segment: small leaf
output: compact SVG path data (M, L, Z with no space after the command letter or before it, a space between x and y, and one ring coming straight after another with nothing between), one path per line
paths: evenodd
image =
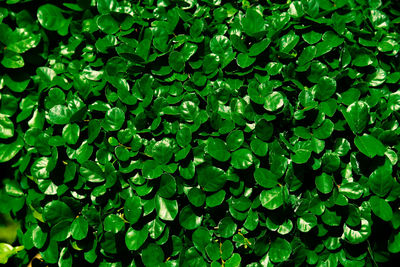
M383 199L376 196L372 196L369 201L371 206L371 208L374 214L380 218L385 221L389 221L391 220L393 216L393 212L391 206Z
M333 187L333 178L329 175L325 173L323 173L323 174L316 177L315 182L317 188L321 193L326 194L330 193L332 191Z
M229 153L227 145L221 139L215 138L210 138L208 141L208 147L207 145L208 152L212 157L219 161L227 161L230 157L230 153Z
M181 72L184 70L185 66L185 62L183 54L177 51L172 51L174 52L171 52L168 58L168 61L170 66L173 70L177 72Z
M370 158L372 158L376 156L376 155L381 156L383 156L386 150L385 146L377 139L371 135L365 134L364 135L355 137L354 142L356 146L359 150L361 152Z
M286 240L279 237L278 236L271 244L268 254L270 258L273 262L283 262L288 260L291 254L292 250L291 244Z
M260 199L262 206L270 210L274 210L278 208L283 205L283 201L284 201L281 187L274 187L273 189L267 190L263 190L260 195Z

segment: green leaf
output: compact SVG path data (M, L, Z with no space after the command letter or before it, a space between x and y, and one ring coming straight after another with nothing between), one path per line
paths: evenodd
M197 207L201 207L204 203L206 199L206 196L202 190L198 188L192 188L188 193L188 199L193 206Z
M232 50L230 41L226 36L220 35L215 35L210 41L210 46L211 52L217 55L222 56L226 53Z
M339 192L351 199L358 199L362 196L364 192L364 188L358 183L354 182L348 182L350 183L342 184L339 188Z
M79 216L72 222L70 230L72 237L77 240L81 240L85 238L87 236L88 232L88 222L81 216Z
M268 254L271 260L278 263L280 262L284 262L288 260L291 254L292 250L291 244L286 240L279 237L278 236L271 244Z
M291 158L294 163L298 164L302 164L306 163L309 159L311 155L311 151L306 149L300 149L296 150L294 155Z
M328 99L335 93L336 89L336 80L327 76L323 76L325 77L321 77L318 81L318 83L316 86L315 93L315 97L319 100L324 101Z
M63 221L58 223L51 228L50 235L50 239L56 241L65 241L70 235L70 231L69 231L71 224L71 222L69 221Z
M50 162L50 158L46 157L41 157L37 159L36 159L34 163L32 165L30 171L31 171L31 175L37 179L46 179L50 177L51 166Z
M0 243L0 264L5 264L7 263L9 258L14 255L20 251L24 249L24 247L22 246L18 246L14 247L9 244L5 243Z
M190 143L192 139L192 133L189 127L184 127L178 131L176 135L176 140L177 142L181 147L185 147L190 144Z
M142 205L139 197L135 196L134 196L127 199L124 205L124 214L126 218L131 224L135 224L140 218L142 214Z
M245 16L242 20L242 25L244 32L248 35L253 37L256 36L266 30L266 24L263 17L259 12L259 11L254 8L249 8L246 10L246 14Z
M62 135L62 136L65 142L72 145L76 143L78 141L80 133L80 129L78 125L76 124L68 124L63 128Z
M220 60L220 57L215 54L209 54L205 56L203 62L203 72L208 75L209 74L213 72L218 68Z
M332 191L333 187L333 178L329 175L325 173L322 174L316 177L315 181L316 187L321 193L326 194L330 193Z
M149 267L162 265L164 261L164 253L162 249L159 245L152 243L151 243L144 249L143 250L141 255L144 266Z
M81 175L87 179L87 181L94 183L99 183L104 181L105 179L104 174L99 165L91 161L86 161L81 165L80 170Z
M184 70L185 66L185 62L184 57L182 53L177 51L174 51L170 53L168 59L169 65L173 70L177 72L181 72Z
M204 191L209 192L214 192L220 190L225 184L227 178L226 175L222 169L212 166L209 166L205 167L199 168L197 173L198 175L198 184L202 187ZM213 177L213 180L208 178Z
M178 213L178 202L175 200L171 200L156 196L155 200L155 204L158 216L163 220L168 221L173 221L177 215Z
M315 57L317 53L317 50L315 46L308 46L303 50L298 59L298 63L299 65L303 65L313 60Z
M224 143L221 139L215 138L210 138L208 141L207 150L208 148L208 153L214 158L219 161L226 161L230 158L230 154L228 150L228 148L225 142Z
M282 37L281 38L279 42L279 51L283 53L288 53L296 46L300 39L301 38L297 35L296 35L294 31L290 31L290 32Z
M125 243L128 249L131 250L136 251L143 245L146 240L148 236L148 230L146 226L143 226L141 230L137 230L131 227L127 230L125 237Z
M123 228L125 224L125 223L122 219L122 218L114 214L111 214L107 216L104 221L104 230L108 232L116 233L120 232Z
M14 133L14 125L12 121L8 117L1 115L0 116L0 137L1 139L5 139L13 137Z
M197 250L198 250L203 253L206 252L207 246L211 244L212 240L212 234L207 228L203 227L199 227L194 231L192 235L192 239L193 243Z
M170 160L173 154L172 146L173 146L171 139L167 138L165 138L155 143L152 149L153 157L159 164L167 164Z
M389 240L388 241L388 248L389 252L394 253L399 253L400 251L400 232L396 232L398 233L392 233Z
M173 196L175 194L176 190L176 183L175 179L172 175L168 174L163 174L161 177L160 184L157 194L164 198L169 198Z
M273 92L269 94L265 97L265 100L264 107L267 111L271 111L272 112L277 110L284 106L284 99L283 95L279 92Z
M236 130L230 133L229 134L226 139L227 144L230 151L233 151L237 149L243 144L244 140L244 136L243 132L239 130Z
M51 31L55 31L60 29L64 27L64 25L69 22L62 16L61 9L51 4L45 4L41 6L40 6L37 11L37 16L38 20L42 26L46 29Z
M369 186L372 192L379 196L383 197L392 189L394 178L393 180L392 173L392 169L391 165L387 160L384 165L377 168L371 174L368 181Z
M240 149L232 153L231 164L234 168L239 169L246 169L250 167L253 163L254 157L250 150L246 149Z
M373 64L373 60L370 55L365 53L361 53L356 56L352 62L353 65L359 67L363 67L368 66L372 64Z
M362 101L357 101L348 106L346 110L343 114L346 120L352 131L356 134L360 134L365 128L368 124L369 120L369 107L367 103Z
M102 123L103 128L108 131L115 131L120 130L125 120L125 113L119 108L113 108L108 110Z
M97 8L100 14L107 14L114 10L117 6L117 1L115 0L98 0L97 3Z
M297 219L297 226L300 232L308 232L317 225L317 217L313 214L305 214Z
M257 168L254 173L254 176L256 183L265 188L274 188L278 183L279 176L278 176L269 170L267 169L261 168Z
M274 187L273 189L267 190L263 190L260 195L260 197L261 205L267 209L272 210L274 210L282 206L284 201L282 189L281 187Z
M355 137L354 142L356 146L359 150L361 152L370 158L374 158L377 154L379 156L383 156L386 150L385 146L377 139L373 136L372 135L364 134L364 135Z
M24 67L25 63L23 57L19 54L15 52L6 50L4 53L3 60L2 58L1 63L4 67L12 69L15 69Z
M250 66L254 63L256 59L249 56L248 54L241 53L237 56L237 60L236 61L238 66L242 68L246 68Z
M100 30L107 34L114 34L118 32L119 30L119 26L120 26L117 20L110 14L106 14L99 16L97 19L97 25Z
M47 203L43 209L43 219L48 223L51 225L54 225L62 221L68 220L72 221L74 217L72 211L69 206L65 203L59 200L54 200L54 201Z
M32 238L33 244L36 248L41 249L44 245L46 242L48 235L48 233L43 231L39 225L37 225L32 231Z
M183 208L179 214L179 222L181 226L185 229L189 230L193 230L199 227L201 224L203 217L204 216L197 216L196 214L189 205Z
M393 212L391 206L383 199L376 196L372 196L369 201L371 206L371 208L374 214L380 218L385 221L389 221L391 220L393 216Z
M50 122L54 124L65 124L69 123L72 114L69 108L63 105L56 105L50 109L48 113L49 119Z
M221 237L226 238L228 238L234 235L236 231L237 227L236 223L233 221L231 217L225 217L219 222L218 227L218 231Z
M207 196L206 201L206 205L209 207L215 207L219 205L224 201L226 194L227 193L223 190L221 190L211 195Z
M357 227L357 229L353 229L348 226L344 223L344 235L347 241L352 244L359 244L367 240L371 233L371 227L370 222L366 219L362 218L361 221L361 227Z
M250 145L251 149L255 155L262 157L266 155L268 151L268 143L262 141L258 139L255 139L251 141Z

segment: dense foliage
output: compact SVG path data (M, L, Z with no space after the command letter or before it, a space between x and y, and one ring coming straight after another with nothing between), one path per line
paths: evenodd
M58 1L0 0L0 166L3 178L0 194L0 213L9 214L21 224L17 240L12 245L0 243L0 261L24 266L39 252L46 265L71 266L225 266L376 266L398 262L400 249L400 189L399 178L400 62L398 53L400 49L400 5L397 1L365 0L305 0L297 1L267 0L252 1L192 0L82 0Z

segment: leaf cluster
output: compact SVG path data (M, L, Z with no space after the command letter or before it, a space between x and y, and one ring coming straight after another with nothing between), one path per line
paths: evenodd
M0 0L0 166L3 178L0 193L0 213L9 213L22 223L15 246L0 243L0 262L10 261L23 267L39 252L45 263L62 267L79 266L249 266L380 266L398 261L400 249L399 119L400 99L399 87L400 75L400 6L397 1L365 0L226 1L216 0L86 0L54 1Z

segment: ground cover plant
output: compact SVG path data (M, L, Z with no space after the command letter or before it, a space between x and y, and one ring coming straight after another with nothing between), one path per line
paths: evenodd
M257 1L187 0L80 0L58 1L0 0L0 166L1 172L0 213L9 215L20 224L15 239L0 244L0 262L24 267L36 256L33 266L227 266L391 266L399 261L400 244L399 125L400 113L399 2L375 0L261 0Z

